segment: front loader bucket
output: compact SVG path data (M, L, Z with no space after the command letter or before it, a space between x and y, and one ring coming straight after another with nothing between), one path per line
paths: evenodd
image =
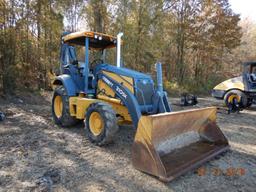
M146 116L142 116L139 121L134 143L132 149L132 160L133 166L137 169L157 177L164 182L170 181L186 172L199 166L210 159L228 149L229 145L227 140L216 123L216 108L212 107L207 108L175 112Z

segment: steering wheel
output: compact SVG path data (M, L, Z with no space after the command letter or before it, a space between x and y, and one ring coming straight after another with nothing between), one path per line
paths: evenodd
M105 62L101 59L97 59L93 60L90 64L90 66L95 66L99 64L103 64Z

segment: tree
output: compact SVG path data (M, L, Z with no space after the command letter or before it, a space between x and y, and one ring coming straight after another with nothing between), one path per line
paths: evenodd
M0 49L0 89L5 91L17 88L35 89L46 88L47 71L59 66L59 53L60 37L63 31L91 30L115 35L120 31L124 32L123 59L125 66L146 73L151 73L155 62L162 61L164 71L164 80L178 83L179 85L198 90L201 87L206 90L219 80L215 73L222 75L228 70L230 71L230 61L233 67L237 65L236 58L240 60L253 59L255 54L245 49L249 46L251 51L256 47L254 41L254 29L247 30L242 23L243 31L239 25L239 15L235 14L230 7L228 0L105 0L20 0L1 0L1 25L0 38L1 42ZM108 54L113 64L115 61L115 51L111 50ZM253 26L250 22L247 26Z

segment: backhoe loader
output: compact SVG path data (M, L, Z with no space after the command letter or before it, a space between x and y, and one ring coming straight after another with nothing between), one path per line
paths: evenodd
M52 100L52 113L55 123L64 127L70 127L76 124L80 120L84 120L85 124L86 135L90 141L96 145L101 146L105 145L113 141L115 133L117 134L120 124L131 124L137 129L132 148L132 163L135 168L141 171L157 177L161 180L167 182L186 172L199 166L210 159L227 150L229 146L227 140L216 123L216 108L212 107L207 108L173 112L168 102L168 98L166 93L163 89L162 78L162 68L160 63L156 64L157 81L156 85L150 75L145 74L123 67L123 63L121 57L122 33L119 33L116 37L96 32L83 32L67 33L63 34L61 46L61 74L57 76L53 83L55 88ZM116 66L108 64L108 51L112 48L116 48ZM84 51L83 60L79 60L77 53L78 49ZM88 57L92 55L94 59Z

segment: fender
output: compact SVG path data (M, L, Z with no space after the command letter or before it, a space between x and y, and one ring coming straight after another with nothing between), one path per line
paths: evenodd
M246 87L245 83L244 85L243 77L241 76L233 78L224 81L214 87L212 91L212 96L218 99L223 99L226 93L229 91L235 89L243 91L241 92L245 91Z
M78 93L78 88L70 75L66 74L63 74L59 76L54 80L53 85L63 85L65 88L68 96L76 96L76 93Z
M244 77L240 76L238 77L232 78L225 81L224 81L213 88L214 90L218 90L227 91L231 89L238 89L244 91L245 89L243 78Z

